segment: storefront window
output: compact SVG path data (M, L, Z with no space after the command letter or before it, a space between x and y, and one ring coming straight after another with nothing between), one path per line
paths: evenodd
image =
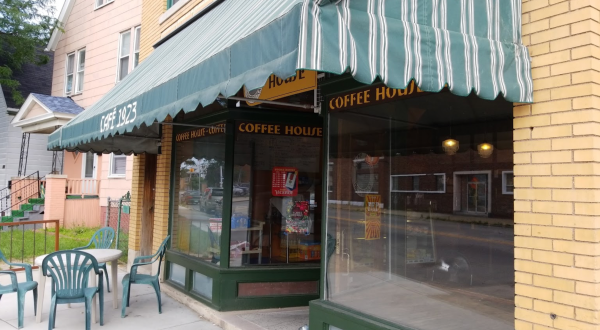
M362 91L362 100L373 101L353 106L348 102L332 103L336 109L330 109L329 161L327 209L327 238L332 245L326 263L326 298L331 301L397 324L423 330L446 329L514 329L514 308L513 175L512 104L502 100L488 101L473 97L458 97L447 92L411 95L407 91L389 90L385 94L372 86L370 92ZM403 95L387 102L383 100L386 95Z
M256 122L236 122L236 128L231 218L230 267L248 266L296 264L300 263L315 264L320 263L321 238L321 205L315 202L321 199L321 180L322 128L310 126L260 123Z
M174 186L176 200L173 207L172 246L173 250L216 264L220 264L220 240L222 224L222 204L224 192L223 188L225 157L225 137L224 124L218 124L211 128L199 128L175 134L175 152L176 162Z

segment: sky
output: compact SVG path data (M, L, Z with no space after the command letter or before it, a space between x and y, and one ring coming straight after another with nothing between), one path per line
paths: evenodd
M56 9L55 12L55 17L58 18L58 14L59 15L63 5L65 1L66 0L55 0L54 4Z

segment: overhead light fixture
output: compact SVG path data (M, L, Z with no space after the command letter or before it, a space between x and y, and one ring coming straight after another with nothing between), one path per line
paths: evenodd
M485 143L479 144L477 148L479 154L481 158L487 158L491 156L493 152L494 149L493 145L490 144L486 142Z
M447 155L453 155L458 151L459 147L459 143L457 140L451 139L447 139L442 142L442 147L444 151Z

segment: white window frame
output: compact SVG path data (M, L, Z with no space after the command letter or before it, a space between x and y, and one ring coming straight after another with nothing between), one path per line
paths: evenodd
M141 25L139 25L126 30L119 33L118 44L116 79L117 83L124 79L128 75L140 64L136 65L134 59L136 54L140 55L139 54L139 47L136 51L136 38L139 37L141 38ZM122 40L123 36L128 33L130 34L129 52L126 56L122 56L121 52L122 50ZM120 77L121 69L121 59L127 56L128 58L128 68L127 73L124 77ZM139 30L139 36L135 34Z
M115 1L113 0L94 0L95 4L95 10L102 8L107 5ZM99 2L100 1L104 2L102 4L98 4Z
M65 70L64 91L65 95L70 95L74 94L75 82L75 75L77 62L76 59L76 52L71 52L66 55L65 68ZM73 70L74 71L69 74L68 69L69 71L69 59L72 55L73 57ZM71 74L72 78L72 82L71 91L68 91L67 88L68 82L68 78Z
M108 177L111 178L124 178L126 177L127 165L127 156L125 155L116 155L113 153L111 153L110 156L109 168L109 172ZM120 157L125 158L125 171L123 174L113 173L114 158L116 157Z
M502 194L510 195L514 195L514 172L512 171L502 171ZM513 174L513 192L507 191L507 179L506 181L507 175L508 173Z
M85 86L83 85L85 72L85 62L82 69L80 69L81 56L82 52L86 53L86 48L82 48L77 51L77 53L75 65L75 74L74 78L75 88L75 94L78 94L83 92ZM80 79L81 79L82 88L81 90L79 89ZM80 78L80 74L81 72L81 76Z
M429 174L411 174L391 175L390 178L390 191L392 192L409 193L418 193L441 194L446 193L446 174L444 173L433 173ZM413 177L428 176L426 175L442 176L443 182L443 190L433 191L410 190L394 190L393 187L393 178L396 177Z
M94 153L93 160L93 169L92 176L93 177L89 178L85 176L86 172L86 168L87 156L86 158L87 153L85 152L79 153L82 157L82 166L81 175L82 179L96 179L97 177L97 160L98 156Z
M140 50L141 34L141 26L138 26L133 28L133 38L132 43L133 49L132 64L130 72L134 70L138 65L139 67L139 56ZM138 60L137 65L135 60L136 56L137 55Z

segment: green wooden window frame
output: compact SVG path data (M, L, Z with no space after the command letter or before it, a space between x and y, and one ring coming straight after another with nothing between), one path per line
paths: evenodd
M180 0L167 0L167 9L171 8L171 7L179 1L182 1Z

